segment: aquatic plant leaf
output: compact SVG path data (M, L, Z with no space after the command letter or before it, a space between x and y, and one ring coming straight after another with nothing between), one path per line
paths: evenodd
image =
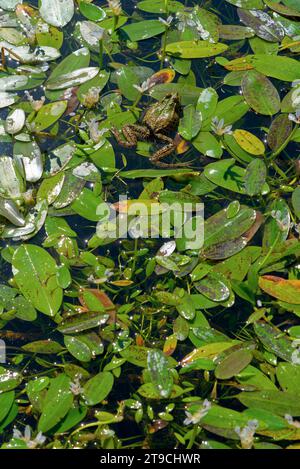
M252 155L259 156L264 154L265 152L265 147L262 141L259 139L253 134L245 130L241 129L236 129L233 133L233 137L243 150Z
M179 125L178 131L183 138L187 140L192 140L199 132L201 127L202 119L201 113L195 109L194 105L189 105L184 108L183 114L184 113Z
M3 393L10 391L14 389L21 383L23 379L22 374L17 372L13 372L1 366L0 369L0 395Z
M267 390L263 391L247 392L243 392L236 396L241 403L250 408L256 408L261 409L272 412L276 415L283 415L288 414L292 416L300 416L300 407L299 402L298 395L290 392L286 392Z
M74 4L73 0L40 0L40 8L39 10L42 18L48 23L54 26L58 27L62 27L70 22L74 14Z
M284 363L282 362L277 365L276 371L276 376L281 387L284 392L290 392L298 394L299 393L300 377L300 367L297 365L289 363Z
M279 114L272 122L268 133L267 140L269 146L273 151L273 152L277 151L281 147L291 134L293 126L291 121L286 114Z
M65 99L64 101L59 101L47 104L42 107L38 112L34 119L31 123L35 131L40 132L46 129L52 125L59 120L59 119L64 113L67 107L68 103Z
M5 10L14 10L18 4L22 4L23 2L23 0L0 0L0 7L4 9Z
M184 59L186 58L190 59L197 58L202 58L214 56L218 55L222 53L227 50L228 46L222 43L217 43L215 44L208 41L202 41L184 41L172 43L168 44L166 48L166 52L170 55Z
M14 159L17 160L24 169L26 181L31 182L37 182L42 177L43 169L43 161L42 154L40 148L34 140L30 142L16 142L13 149Z
M50 385L42 404L42 412L38 424L38 430L44 433L48 431L60 422L65 417L72 405L73 401L73 395L70 389L71 380L66 374L62 373L51 380Z
M11 200L10 200L0 197L0 215L4 217L8 220L14 225L20 227L25 225L25 220L23 215L19 210L18 206Z
M168 398L172 390L173 384L173 378L171 373L169 367L168 361L164 353L159 350L152 350L148 352L147 364L147 368L150 374L151 382L162 398Z
M240 19L243 23L252 28L255 32L257 36L267 41L276 42L282 40L284 36L284 32L283 28L274 21L271 16L264 12L257 10L245 10L238 8L238 14Z
M242 206L238 213L233 218L228 218L226 208L218 212L206 220L204 229L205 233L204 244L204 248L206 249L213 245L235 239L245 233L252 226L256 219L256 212L252 209Z
M143 11L150 13L167 13L165 1L163 0L142 0L137 3L137 8ZM168 7L168 12L173 13L177 13L177 11L180 11L184 9L184 7L182 3L178 1L174 0L169 0L168 2L167 9Z
M236 375L236 379L242 384L246 386L252 386L258 390L272 390L276 391L277 389L276 385L261 371L257 368L251 365L249 365L241 371Z
M238 7L245 9L263 9L264 7L263 1L261 0L225 0L229 3Z
M213 301L220 302L224 301L229 298L230 294L230 290L227 285L226 279L221 274L217 273L208 273L208 275L204 278L195 284L195 288L201 293Z
M25 185L21 174L17 164L13 159L8 156L0 156L0 193L6 197L14 199L18 199L25 190Z
M103 20L106 16L106 12L103 9L96 5L92 3L88 3L84 1L81 1L79 5L79 9L82 14L88 19L94 21L99 21Z
M83 397L86 405L90 406L94 406L102 401L108 396L112 389L114 383L114 379L113 374L107 371L99 373L85 383L83 390Z
M49 339L47 340L41 340L29 343L23 346L22 347L23 350L27 352L35 353L40 354L56 354L64 350L64 348L57 342Z
M229 355L219 362L215 370L215 375L217 379L228 379L240 373L252 360L252 355L251 351L240 349L242 350L237 350L229 354Z
M78 360L82 362L89 362L92 358L92 353L90 349L87 344L84 343L79 337L75 336L65 336L64 339L64 343L66 347L70 354Z
M64 334L72 334L80 332L91 329L106 323L110 315L97 312L89 312L87 313L79 313L68 317L61 322L57 328L58 331Z
M160 21L156 20L144 20L121 27L121 31L125 33L129 40L133 42L148 39L154 36L157 36L165 31L165 27Z
M54 316L59 309L62 301L62 289L57 285L56 276L56 264L54 260L47 251L38 246L26 244L19 247L14 253L12 262L13 266L14 278L18 286L25 298L29 300L34 306L38 310L49 316Z
M267 115L272 115L277 113L280 109L280 98L279 94L277 90L270 80L262 74L254 70L251 70L246 73L243 78L241 83L242 91L246 101L253 110L260 114Z
M221 144L213 134L209 132L200 131L198 135L193 139L192 143L195 148L201 153L211 158L220 159L223 153L223 149Z
M300 11L291 7L284 5L281 3L274 1L268 0L264 0L264 3L270 8L274 11L283 16L290 16L294 18L300 18Z
M266 181L267 169L263 160L258 159L254 159L246 168L245 181L245 186L247 193L251 196L255 195L260 194Z
M219 186L223 187L234 192L240 193L242 194L246 192L245 190L244 183L246 171L242 168L236 165L234 159L228 159L218 162L212 163L206 166L204 172L205 177L215 184ZM270 191L266 183L263 187L262 194L264 194Z
M292 196L292 203L294 211L298 219L300 219L300 186L297 186L294 190Z
M15 396L15 395L14 391L7 391L9 392L4 392L0 394L0 420L1 424L2 422L5 418L9 412L14 402Z
M281 334L279 330L271 325L264 322L255 322L254 325L254 330L257 336L266 348L269 351L289 362L293 362L293 354L295 350L292 346L291 341L285 335ZM297 356L297 350L296 353Z
M244 70L255 69L264 75L275 78L280 80L293 82L298 79L300 71L300 65L298 61L292 58L284 56L277 56L265 54L255 54L232 60L224 65L227 70Z
M69 73L61 75L57 78L51 79L46 82L46 88L49 90L59 90L78 86L92 79L99 74L99 67L88 67L86 68L78 69Z
M290 215L288 206L285 200L281 198L274 200L268 207L270 215L266 222L264 227L263 240L263 248L266 253L273 246L279 245L287 239L290 227Z
M270 275L266 275L259 278L259 285L262 290L272 296L288 303L300 304L300 280L287 280L283 278L275 276Z

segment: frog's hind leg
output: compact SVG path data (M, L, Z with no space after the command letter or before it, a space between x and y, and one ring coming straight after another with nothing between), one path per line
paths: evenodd
M139 139L143 140L147 140L150 136L150 131L146 126L129 124L122 127L122 135L114 126L111 130L117 141L121 145L127 148L131 148L136 146Z
M168 156L174 152L177 146L172 138L162 134L156 134L156 138L162 141L164 141L168 143L165 145L157 151L150 157L150 161L158 167L167 168L186 167L190 165L190 162L184 163L173 163L175 164L169 163L165 163L161 161L159 161L167 156Z

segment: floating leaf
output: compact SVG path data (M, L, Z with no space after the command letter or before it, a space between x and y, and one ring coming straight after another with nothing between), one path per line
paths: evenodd
M173 379L168 366L168 361L163 353L159 350L151 350L148 354L148 360L147 358L148 366L148 370L150 374L152 384L156 389L162 398L166 398L170 395L173 385Z
M71 408L73 400L73 396L70 387L71 380L66 374L62 373L60 375L52 379L48 390L42 405L42 413L38 425L38 429L42 432L46 432L52 428L58 423L59 423L69 410Z
M43 19L50 24L57 27L62 27L70 22L74 14L74 4L73 0L40 0L40 13Z
M267 173L267 169L263 160L259 159L254 159L247 167L246 171L245 180L245 187L248 195L253 196L261 193L266 180Z
M106 372L101 372L96 375L88 381L84 386L83 393L83 397L87 406L93 406L103 401L110 393L114 383L114 378L111 372L104 371Z
M97 327L105 323L109 317L109 314L104 314L97 312L89 312L87 313L80 313L69 317L59 324L58 329L61 333L66 334L72 334L80 332Z
M38 112L31 124L34 130L39 132L49 127L55 123L64 113L67 107L68 102L64 100L65 101L59 101L47 104L42 107Z
M238 14L241 21L248 26L252 28L255 32L257 36L267 41L274 42L280 41L284 37L284 33L283 28L278 25L267 13L257 10L248 10L238 9Z
M129 40L133 42L148 39L152 37L160 34L165 31L165 27L160 21L156 20L144 20L146 21L141 21L127 25L120 29L128 36Z
M236 129L233 133L233 135L236 141L241 147L242 149L251 154L254 155L258 156L264 154L265 150L264 144L253 134L245 130L241 129Z
M260 114L267 115L272 115L277 113L280 109L280 98L279 94L277 90L271 82L262 74L256 71L248 71L244 76L242 80L242 91L246 101L253 110Z
M266 275L259 278L259 285L262 290L272 296L288 303L300 304L300 280L287 280L283 278L275 276L270 275Z
M252 353L248 350L236 350L228 355L228 356L219 362L215 370L215 375L217 379L228 379L238 374L251 362L252 358Z
M14 278L19 288L25 297L40 311L49 316L54 316L59 309L62 301L62 289L57 285L56 276L56 264L53 258L43 248L34 245L24 244L19 247L14 253L13 260Z
M200 130L202 121L201 113L196 110L193 105L189 105L184 108L184 113L183 117L180 122L179 126L178 131L184 139L188 140L192 140L197 135Z
M201 58L215 56L222 53L227 50L228 46L226 44L218 43L214 44L208 41L182 41L180 42L172 43L167 45L166 50L168 54L176 57L192 59L195 58Z

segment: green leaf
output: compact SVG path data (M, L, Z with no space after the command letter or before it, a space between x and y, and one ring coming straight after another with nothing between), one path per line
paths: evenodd
M108 396L112 389L114 382L114 378L111 372L104 371L106 372L101 372L96 375L88 381L84 386L83 397L85 401L85 404L89 406L93 406L100 403Z
M4 367L0 367L0 395L5 392L6 392L10 391L14 389L21 383L23 378L21 374L17 372L13 372L9 369L5 369ZM0 420L1 422L1 417Z
M96 312L89 312L83 313L76 314L65 319L60 323L58 327L58 331L64 334L71 334L81 332L90 329L94 328L103 324L107 321L109 315Z
M160 21L156 20L145 20L141 21L127 25L121 28L121 31L125 33L128 36L129 40L133 42L148 39L154 36L157 36L165 31L165 27Z
M183 116L180 121L178 131L185 140L192 140L199 133L201 126L202 120L201 113L197 111L193 105L189 105L184 108L183 112Z
M38 430L44 433L50 430L62 420L68 412L72 405L73 401L73 395L70 389L71 380L66 374L62 373L56 377L52 379L43 403L41 416L38 425Z
M238 374L251 362L252 358L252 353L248 350L236 350L228 355L228 356L219 362L215 370L215 375L217 379L229 379Z
M206 166L204 172L205 177L215 184L224 188L228 190L242 194L246 192L244 185L246 170L236 165L234 159L227 159L212 163ZM263 187L263 194L267 193L270 190L266 184Z
M257 408L272 412L276 415L283 415L288 414L292 416L299 416L300 412L299 395L289 392L274 391L268 390L263 391L247 392L243 392L236 396L242 404L248 407L253 408Z
M268 78L267 78L262 74L254 70L254 71L251 70L244 75L242 82L242 91L246 101L253 110L260 114L267 115L272 115L277 113L280 109L280 98L279 94L277 90Z
M33 125L35 131L40 132L46 129L51 126L60 119L60 118L64 113L67 108L68 102L64 100L65 101L58 101L44 105L38 112L36 116L30 125Z
M299 393L300 385L300 369L299 365L295 365L290 363L284 363L282 362L278 364L276 371L276 376L279 383L283 391L291 392L297 394Z
M261 193L265 184L266 180L267 173L267 169L263 160L259 159L255 159L246 167L245 182L245 188L248 195L253 196Z
M208 57L215 56L222 53L228 49L228 47L226 44L218 43L215 44L208 41L202 41L184 41L172 43L167 45L166 52L170 55L181 58L185 59L186 58L190 59L197 58L203 58Z
M87 3L86 1L80 1L79 5L79 9L82 14L88 19L94 21L99 21L103 20L106 16L106 12L103 9L98 6L91 3Z
M14 391L10 391L8 392L4 392L0 394L0 423L2 422L9 412L14 402L15 396L15 395Z
M298 219L300 219L300 186L297 186L293 192L292 197L292 203L294 211Z
M40 354L56 354L64 350L64 349L59 343L49 339L47 340L41 340L29 343L21 347L24 351L29 352Z
M53 258L42 248L34 245L24 244L15 251L12 262L14 271L14 278L18 286L25 298L31 302L36 309L50 316L54 316L59 309L61 304L63 295L62 290L57 284L56 275L56 264Z
M181 11L184 9L184 5L180 2L175 0L168 0L167 9L166 11L166 4L165 0L144 0L139 2L138 1L137 7L142 11L144 11L150 13L159 13L159 14L168 12L173 13L177 13L177 11Z
M169 370L169 366L168 361L165 355L159 350L151 350L148 354L147 364L150 375L152 384L156 389L162 398L168 398L172 390L173 384L173 379L171 374Z

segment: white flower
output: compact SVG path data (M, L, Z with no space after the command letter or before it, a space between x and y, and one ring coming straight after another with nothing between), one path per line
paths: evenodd
M19 439L24 441L29 449L34 449L38 446L39 446L43 445L46 440L46 437L42 435L40 431L34 439L31 439L31 430L30 426L26 425L24 432L24 436L21 432L21 431L15 428L13 430L13 438Z
M232 134L232 125L230 125L224 126L224 119L219 119L218 117L214 117L212 120L212 124L211 125L213 132L217 135L221 136L225 134Z
M168 28L169 28L173 20L173 18L171 14L170 17L169 15L167 19L166 19L159 17L158 20Z
M251 449L253 445L254 436L255 432L258 427L258 422L255 418L254 420L249 420L246 426L242 428L240 427L235 427L235 431L238 435L240 439L242 448L245 449Z
M194 425L199 423L202 418L207 414L211 407L211 402L206 399L203 402L202 407L199 409L193 414L187 411L185 411L186 416L187 418L183 421L184 425L194 424Z
M73 394L73 395L77 396L83 393L83 389L80 384L80 380L82 377L82 375L80 374L76 376L75 375L74 381L70 383L70 389Z
M141 85L133 85L140 93L144 93L151 89L155 84L152 80L151 82L151 78L146 79Z
M30 94L27 90L23 92L26 96L31 105L32 109L37 112L38 111L39 111L44 104L46 98L44 97L46 96L42 96L39 100L35 100Z
M300 85L300 79L298 79L292 82L292 87L298 87L296 86Z
M100 92L101 89L96 87L91 87L86 94L83 95L83 105L88 108L92 108L93 107L99 102Z
M98 122L96 118L94 118L87 124L91 140L95 143L99 143L104 133L108 131L109 130L105 128L103 129L99 129L99 127Z
M285 419L289 424L290 425L295 427L296 428L300 428L300 422L292 419L294 418L291 415L287 414L284 415Z
M300 124L300 109L299 109L297 110L296 110L295 114L291 113L289 113L288 118L291 121L297 123L295 124Z
M120 0L108 0L108 5L109 7L112 11L115 16L120 16L122 12L122 6Z

